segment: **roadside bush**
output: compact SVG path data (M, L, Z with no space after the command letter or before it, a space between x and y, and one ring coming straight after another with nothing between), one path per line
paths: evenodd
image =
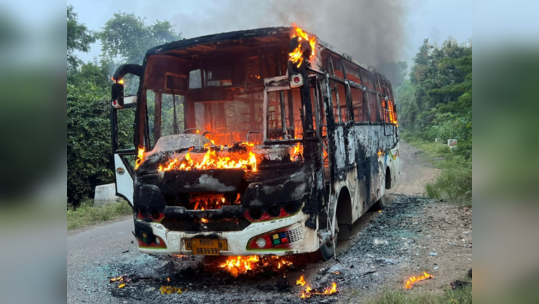
M67 210L67 230L75 229L101 222L103 222L117 219L123 216L132 215L132 207L125 201L97 207L93 207L93 199L88 199L81 202L78 207L69 206Z
M68 201L76 205L85 197L92 197L95 185L113 182L113 176L111 159L109 107L108 103L109 93L90 82L86 82L76 85L67 84L67 162L68 166L67 175L67 191Z
M466 205L471 206L472 196L472 169L470 168L455 167L451 169L444 169L438 179L434 183L426 185L426 191L428 196L439 200L443 199Z
M457 152L451 152L445 143L440 143L428 142L408 133L404 133L406 140L412 145L425 152L428 157L436 167L442 170L441 174L435 182L426 185L426 192L429 197L439 200L443 199L460 204L472 206L472 163L471 152L460 148L460 143ZM459 150L465 151L459 153Z

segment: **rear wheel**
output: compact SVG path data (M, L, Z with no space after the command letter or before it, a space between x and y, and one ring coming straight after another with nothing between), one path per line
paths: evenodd
M384 210L386 206L385 197L385 195L382 195L379 200L374 204L374 209L377 210Z
M350 235L350 225L346 224L339 224L338 227L339 227L338 240L340 241L344 241L349 239Z

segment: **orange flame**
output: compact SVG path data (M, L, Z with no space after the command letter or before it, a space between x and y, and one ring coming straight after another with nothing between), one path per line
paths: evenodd
M115 80L112 76L111 79L117 83L124 85L122 84L124 84L124 80L123 79Z
M411 289L415 283L419 282L420 281L433 278L432 275L429 274L425 272L424 271L423 275L416 277L414 276L409 278L405 285L406 290L407 289Z
M144 160L144 156L145 148L143 147L138 149L138 153L135 164L135 170L137 170Z
M303 153L303 146L300 146L300 145L299 141L295 147L294 145L294 149L292 155L290 157L291 161L294 161L295 158L302 155Z
M301 50L301 44L295 48L293 52L289 53L289 60L294 63L297 63L297 67L298 69L301 65L303 61L303 55L302 57L303 52Z
M327 287L323 292L319 292L314 290L307 284L305 290L301 292L300 298L303 299L309 298L313 295L328 295L332 294L337 293L337 284L334 282L332 282L332 286L331 287ZM302 285L302 286L306 284L302 275L299 280L296 283L296 285Z
M256 155L252 152L250 150L248 156L243 159L239 159L235 160L228 156L222 157L216 155L216 150L205 146L208 150L201 161L195 163L191 157L190 152L187 152L183 160L179 161L175 159L171 161L166 166L159 166L158 171L185 170L195 170L218 169L227 169L240 168L246 170L250 170L253 172L257 172L257 160ZM255 145L247 142L244 146L252 147Z
M327 295L332 294L337 292L337 284L334 282L332 282L332 286L330 289L329 287L324 290L324 294Z
M294 265L293 263L280 258L276 256L268 257L263 257L261 258L255 255L243 257L241 256L234 257L230 257L219 267L223 268L229 272L236 278L239 274L245 274L250 271L253 271L258 268L265 267L271 267L274 269L278 270L286 266Z
M311 55L308 59L312 61L315 57L316 53L316 36L309 37L307 33L306 33L294 23L291 25L295 28L295 32L291 38L298 37L299 42L303 39L308 40L312 50ZM289 53L289 60L297 65L298 69L300 67L303 61L303 52L301 49L301 44L299 44L293 52Z
M221 268L226 268L235 278L238 274L242 274L247 272L253 269L253 263L256 263L260 261L259 257L255 255L247 257L236 256L237 258L232 257L228 258L226 262L220 265Z
M394 108L394 105L392 101L389 101L388 104L389 115L390 121L391 123L396 125L398 128L398 122Z

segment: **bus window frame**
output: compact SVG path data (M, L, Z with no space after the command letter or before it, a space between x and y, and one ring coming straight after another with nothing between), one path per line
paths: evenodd
M305 135L301 138L277 139L268 139L269 100L268 93L275 92L283 92L287 91L291 93L292 89L288 82L288 76L284 75L285 76L280 76L264 79L263 108L263 140L264 144L291 143L299 142L306 139ZM320 103L322 100L318 91L317 78L317 73L309 74L309 81L304 84L309 85L309 92L314 89L314 94L310 94L309 99L312 106L314 104L312 116L315 112L315 121L316 127L314 131L316 138L322 138L321 128L323 127L321 123L322 119L321 116ZM301 118L302 128L305 134L305 123L304 119ZM292 100L288 98L288 105L290 106ZM310 95L314 95L315 100L314 103ZM305 107L302 103L302 110L305 111ZM307 114L306 113L302 113L304 118ZM311 84L314 80L314 86ZM292 114L289 113L289 119Z
M364 101L366 105L367 115L370 121L358 122L354 120L350 121L350 116L347 116L347 122L357 125L374 125L393 124L391 123L386 123L383 119L381 111L381 100L388 98L391 100L392 93L392 88L389 89L388 96L377 90L379 87L376 82L378 81L379 77L376 71L367 70L361 66L358 66L360 79L363 83L364 76L368 74L369 79L372 79L373 90L371 89L364 84L359 84L353 81L341 78L337 76L332 72L333 64L332 56L329 56L327 60L327 72L324 72L309 68L309 72L313 72L319 75L321 75L327 78L330 91L333 89L331 83L332 81L335 85L340 84L345 85L345 90L348 90L348 87L352 87L363 91L364 97ZM376 121L371 121L371 108L369 95L372 94L376 95L376 116ZM345 122L334 117L334 124L339 125L344 124ZM350 104L353 108L352 100L350 100ZM391 83L386 80L388 85ZM348 108L348 99L346 102ZM342 61L347 60L343 58ZM343 74L346 75L344 70Z
M348 80L346 71L345 62L343 58L339 61L339 63L345 82L344 81L345 91L345 97L347 112L346 122L354 122L353 104L352 97L349 80Z

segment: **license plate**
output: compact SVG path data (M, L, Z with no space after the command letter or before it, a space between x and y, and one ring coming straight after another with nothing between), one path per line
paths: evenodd
M220 255L220 251L228 251L228 245L227 240L221 239L198 238L194 238L190 239L185 239L185 250L192 250L194 255Z

